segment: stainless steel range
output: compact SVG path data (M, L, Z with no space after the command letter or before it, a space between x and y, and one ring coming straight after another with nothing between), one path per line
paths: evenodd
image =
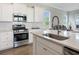
M28 44L29 40L29 34L28 29L25 28L25 25L21 24L17 25L13 25L13 29L14 37L14 47L16 47L26 44Z

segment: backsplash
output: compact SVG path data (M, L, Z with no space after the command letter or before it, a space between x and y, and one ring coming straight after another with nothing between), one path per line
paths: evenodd
M37 28L44 29L43 23L41 22L28 22L30 23L26 23L26 28L30 29L33 28Z

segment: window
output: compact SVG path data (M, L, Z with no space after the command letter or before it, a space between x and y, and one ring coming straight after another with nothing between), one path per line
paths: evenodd
M44 10L43 16L44 24L47 28L49 26L50 16L50 11L48 10Z
M76 28L79 28L79 15L76 15L76 21L75 19Z

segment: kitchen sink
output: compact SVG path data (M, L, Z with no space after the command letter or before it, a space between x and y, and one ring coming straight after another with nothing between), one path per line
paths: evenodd
M66 37L54 34L48 33L43 35L45 35L45 36L58 40L65 40L69 38L67 37Z

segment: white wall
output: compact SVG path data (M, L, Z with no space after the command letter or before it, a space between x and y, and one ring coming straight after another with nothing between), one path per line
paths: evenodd
M79 15L79 10L73 10L75 11L70 11L69 14L69 25L71 25L73 30L76 30L75 21L76 14L77 15Z
M66 14L67 14L67 12L54 8L52 8L50 9L51 13L51 21L53 17L54 16L58 16L60 21L60 24L63 25L63 21L67 19L64 19Z

